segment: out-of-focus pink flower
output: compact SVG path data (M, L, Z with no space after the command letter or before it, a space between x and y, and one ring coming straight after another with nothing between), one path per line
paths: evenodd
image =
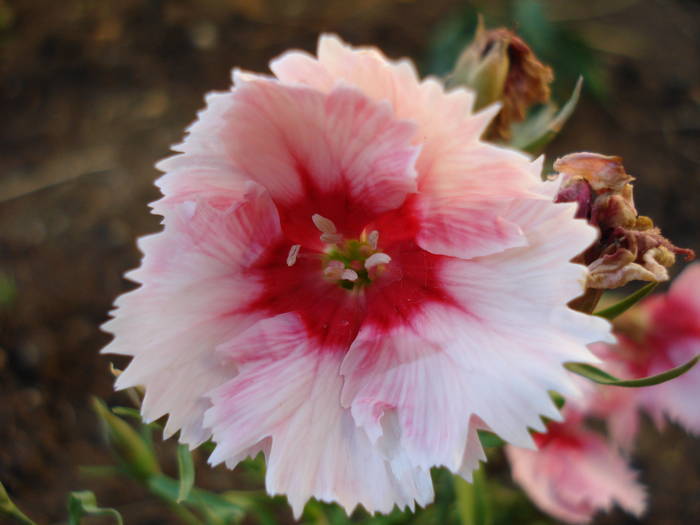
M105 327L116 336L105 352L135 356L117 382L117 388L145 385L142 413L149 422L169 413L166 436L180 430L180 440L194 446L213 436L217 446L209 461L234 466L245 457L263 451L267 457L266 490L287 495L297 517L309 497L338 502L349 510L362 503L370 512L428 503L433 497L429 468L441 464L469 479L483 454L475 430L486 427L519 446L533 445L528 428L544 430L540 417L559 418L547 390L570 394L576 390L561 363L594 360L585 345L610 336L607 322L568 309L567 302L581 293L587 270L569 261L595 240L595 229L575 218L575 203L553 204L557 184L540 182L540 164L523 155L478 140L498 108L472 115L473 94L460 89L448 93L436 79L419 80L410 61L390 62L375 49L352 49L333 37L321 37L317 57L293 51L271 62L275 77L236 72L232 91L213 94L177 151L182 153L158 164L166 173L157 183L165 196L152 206L165 219L163 232L141 239L142 266L128 275L143 286L117 299L115 317Z
M619 345L598 344L591 349L602 359L618 369L618 376L628 378L638 378L657 374L681 365L700 354L700 264L696 263L689 266L673 283L668 293L655 295L642 301L638 307L620 320L618 330ZM690 432L700 435L700 410L696 402L700 394L700 367L695 367L676 379L654 386L634 390L634 394L640 407L648 411L658 426L663 426L665 416L680 424Z
M539 450L528 450L508 445L505 450L511 465L513 477L538 507L561 521L576 524L589 522L598 511L609 511L615 503L625 510L638 516L644 511L646 498L644 488L637 482L635 473L630 469L621 455L600 436L584 427L584 414L566 407L564 423L548 423L547 433L534 435Z

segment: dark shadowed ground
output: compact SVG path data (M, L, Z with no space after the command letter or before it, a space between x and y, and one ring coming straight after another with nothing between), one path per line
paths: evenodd
M154 162L168 154L168 145L177 142L209 90L228 88L231 66L264 71L268 60L291 46L313 50L318 33L333 30L354 44L378 44L391 56L412 56L423 63L436 28L465 4L454 0L318 0L227 0L15 1L0 0L0 315L0 479L28 514L44 523L63 521L66 491L84 488L96 489L102 503L120 507L129 525L175 521L136 488L78 476L76 466L110 462L88 403L91 394L125 404L124 399L111 393L110 359L97 354L109 337L98 330L116 296L133 286L120 277L139 262L134 238L158 229L158 218L149 214L146 203L156 199ZM585 34L600 50L599 61L608 78L608 99L584 98L566 132L550 148L549 157L581 149L623 155L628 171L638 178L638 209L654 218L679 245L699 249L700 137L700 4L692 0L592 2L588 12L574 1L570 9L553 9L551 17ZM650 490L650 513L639 522L617 513L598 523L686 524L700 522L700 442L673 428L663 434L647 428L634 460ZM199 469L200 484L225 489L232 483L228 471Z

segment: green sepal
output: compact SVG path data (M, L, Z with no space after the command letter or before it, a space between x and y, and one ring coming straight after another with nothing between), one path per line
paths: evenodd
M594 315L610 320L612 320L626 311L653 291L659 283L651 282L641 288L615 304L611 306L594 313Z
M565 368L594 382L605 385L625 387L640 387L657 385L678 377L691 369L700 359L700 354L686 363L656 375L632 380L622 380L612 375L589 364L572 362L564 364Z
M194 485L195 471L192 456L188 446L184 444L179 444L177 448L177 455L179 478L179 488L176 502L179 503L187 499L188 496Z
M111 516L118 525L123 525L123 521L119 512L112 508L102 508L97 506L96 498L94 493L90 491L77 491L69 494L68 504L69 520L69 525L80 525L81 519L85 516Z
M511 147L533 154L538 154L542 152L547 144L559 133L575 109L579 100L583 82L583 78L579 77L570 98L558 112L556 105L552 103L546 105L523 122L513 125L513 137L509 143Z

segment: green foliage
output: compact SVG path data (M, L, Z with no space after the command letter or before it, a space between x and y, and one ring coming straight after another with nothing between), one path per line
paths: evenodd
M152 475L161 472L151 444L135 431L131 426L111 412L103 402L97 398L93 398L93 408L101 421L106 438L116 456L124 468L135 477L141 479L146 479Z
M18 508L16 506L9 496L5 488L1 482L0 485L0 517L4 517L12 521L10 522L25 525L37 525L28 517Z
M535 155L541 153L544 149L556 136L562 130L564 125L573 113L578 103L584 79L580 76L571 95L562 108L558 110L556 104L551 102L539 108L523 122L514 124L512 128L513 136L509 144L510 146Z
M108 516L112 517L117 525L123 525L123 521L119 512L111 508L101 508L97 506L96 498L93 492L89 491L78 491L70 493L68 501L69 525L80 525L81 519L85 516Z
M641 300L654 290L659 283L653 282L644 286L635 292L613 305L597 312L594 315L610 320L612 320L622 314Z
M700 359L700 354L686 363L656 375L632 380L623 380L593 366L583 363L565 363L565 368L594 382L605 385L625 387L641 387L657 385L676 378L690 370Z
M179 503L186 500L194 485L195 472L193 460L188 445L180 444L177 449L177 454L179 478L179 488L176 502Z
M458 476L454 476L454 482L457 511L462 525L491 525L492 521L490 505L485 484L483 466L473 472L473 480L471 484Z

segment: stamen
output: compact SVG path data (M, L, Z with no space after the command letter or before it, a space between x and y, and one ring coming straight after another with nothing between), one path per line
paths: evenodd
M377 249L379 234L380 233L376 230L371 231L368 236L368 241L369 245L372 250L376 250Z
M341 234L337 233L322 233L320 236L321 241L328 244L335 244L341 242L343 238Z
M301 245L297 244L296 244L291 247L286 261L287 265L291 267L295 264Z
M353 281L353 282L357 280L359 276L358 275L354 270L350 269L346 269L342 272L341 279L346 280Z
M378 265L382 264L386 264L390 262L391 258L387 253L378 252L373 254L366 259L364 263L365 268L368 270Z
M329 278L335 280L341 279L345 270L345 266L342 262L337 260L333 260L328 263L324 269L324 275Z
M318 214L312 214L312 220L317 229L324 234L335 234L337 231L335 224L329 219Z

